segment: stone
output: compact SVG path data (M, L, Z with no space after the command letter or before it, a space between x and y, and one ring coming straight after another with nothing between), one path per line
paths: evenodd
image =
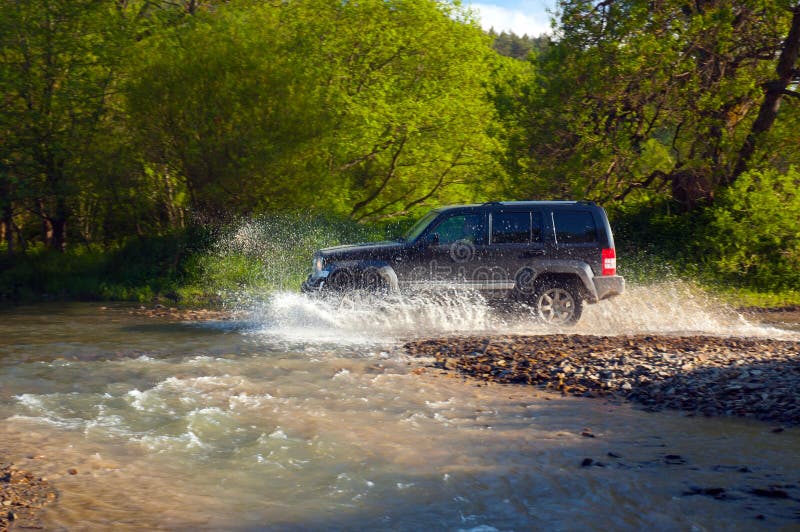
M689 414L699 413L708 416L724 415L759 419L789 425L800 424L800 406L794 392L800 385L800 341L700 336L680 337L652 335L635 335L616 337L554 334L534 336L513 335L452 337L408 342L405 347L409 354L435 358L437 367L486 381L540 386L564 394L587 397L605 397L616 392L652 411L668 408L680 409Z

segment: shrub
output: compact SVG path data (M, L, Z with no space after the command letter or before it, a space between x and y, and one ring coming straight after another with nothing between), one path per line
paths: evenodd
M755 171L742 175L732 186L724 190L708 213L710 221L706 228L702 245L705 265L728 280L743 281L748 285L763 290L797 290L800 285L800 180L800 172L792 166L785 174L773 170Z

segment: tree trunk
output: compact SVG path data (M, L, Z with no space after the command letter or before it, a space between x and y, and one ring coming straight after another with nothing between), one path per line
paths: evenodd
M0 233L2 233L0 240L5 240L7 243L7 255L14 255L13 215L12 203L11 201L12 195L11 184L6 178L4 181L2 191L4 198L2 212L2 216L0 219Z
M56 203L56 209L55 214L50 220L52 227L52 248L60 252L65 252L67 241L67 222L69 215L67 207L63 199L59 198Z
M759 137L770 130L775 120L784 95L787 94L789 85L799 77L798 70L796 66L800 52L800 4L794 8L790 31L783 45L776 69L777 79L768 82L765 87L765 96L751 130L740 151L737 163L733 172L724 184L731 185L746 169L755 151Z
M7 244L7 255L13 255L15 251L14 248L13 219L12 219L10 206L6 206L4 210L2 218L2 235Z

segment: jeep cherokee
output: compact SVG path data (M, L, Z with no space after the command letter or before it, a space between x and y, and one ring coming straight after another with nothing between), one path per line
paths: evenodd
M574 323L580 318L584 303L592 303L621 294L625 285L623 277L616 274L616 256L612 232L605 211L592 201L523 201L450 206L432 210L408 230L404 236L392 241L340 246L322 249L313 254L312 272L302 286L303 292L342 292L358 289L380 292L405 291L416 286L433 287L441 286L478 290L488 299L509 298L531 305L537 317L550 325Z

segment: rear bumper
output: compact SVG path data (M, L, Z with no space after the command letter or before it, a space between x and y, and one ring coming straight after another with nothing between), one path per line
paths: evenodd
M599 276L593 278L598 300L602 300L622 294L625 289L625 279L621 276Z

